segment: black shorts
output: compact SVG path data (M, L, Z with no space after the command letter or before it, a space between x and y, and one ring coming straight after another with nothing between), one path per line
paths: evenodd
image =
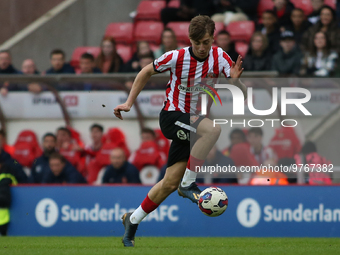
M184 113L177 111L169 111L161 110L159 121L161 130L165 137L172 141L169 152L167 167L169 167L176 163L180 161L188 160L190 155L191 145L193 145L195 141L198 137L196 130L199 124L205 117L194 114L188 113Z

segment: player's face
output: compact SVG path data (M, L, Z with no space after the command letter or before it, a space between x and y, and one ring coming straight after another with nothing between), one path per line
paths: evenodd
M43 142L43 146L44 152L48 152L49 153L54 151L56 146L56 142L54 138L55 137L49 136L48 136L44 138Z
M292 23L296 26L300 26L304 20L305 19L304 14L304 13L298 10L293 10L291 16Z
M93 128L91 131L91 137L92 141L96 143L96 142L100 142L103 136L103 134L100 129L96 128Z
M92 73L94 64L90 59L80 59L80 65L81 73L85 74L88 73Z
M249 143L252 147L256 147L262 144L262 136L258 135L259 134L249 133L247 137Z
M62 54L54 54L53 56L52 54L51 60L51 64L54 70L60 70L63 66L65 62L64 58Z
M112 166L117 169L121 167L122 167L125 162L125 154L123 150L121 149L116 149L111 152L110 159Z
M8 67L11 63L11 59L10 55L6 52L2 52L4 53L0 53L0 69L7 69Z
M193 41L195 40L190 39L192 45L192 49L195 56L202 59L207 57L211 48L213 41L213 36L210 36L207 32L206 34L203 38L198 41Z
M63 170L63 169L65 166L65 164L59 159L50 159L49 161L49 165L52 172L55 176L59 176Z

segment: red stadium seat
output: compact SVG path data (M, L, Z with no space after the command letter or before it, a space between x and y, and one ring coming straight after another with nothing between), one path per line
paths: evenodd
M215 36L221 31L225 29L225 26L223 22L215 22L215 28L216 28L214 36Z
M168 4L168 8L179 8L180 6L180 0L171 0Z
M109 36L114 38L117 43L120 43L129 44L133 42L133 23L128 22L124 22L122 23L110 23L107 27L105 32L105 36Z
M239 21L235 22L231 22L227 27L227 30L230 34L231 35L231 39L234 41L242 40L243 41L249 42L255 30L255 23L252 21Z
M190 22L171 22L167 24L167 27L171 28L175 33L177 38L177 41L180 43L187 44L185 45L190 45L189 32L189 28Z
M137 14L135 19L138 20L153 20L160 21L160 14L162 9L166 7L166 2L164 1L141 1L138 6L137 9Z
M324 4L329 6L334 9L336 9L336 0L324 0Z
M235 48L236 52L238 52L243 58L245 57L247 53L249 48L249 44L244 42L236 42L235 44Z
M88 46L90 47L83 46L85 47L77 47L74 51L72 55L70 64L75 68L77 68L79 67L79 63L81 55L85 53L89 53L93 55L96 58L100 53L100 47L94 47Z
M13 147L14 147L14 151L13 158L19 162L22 166L31 167L35 158L40 157L42 153L42 151L40 148L36 135L33 131L29 130L24 130L19 134L15 143Z
M292 0L290 1L294 4L295 8L299 8L303 10L306 15L309 15L313 10L312 5L310 0Z
M116 49L117 49L117 53L120 55L124 62L125 63L129 61L131 59L132 55L132 51L131 46L119 44L117 44Z
M261 18L263 12L267 10L272 10L274 8L274 4L272 0L260 0L257 8L258 17Z
M146 41L158 44L160 44L161 40L161 34L163 30L164 27L162 22L145 21L141 21L136 24L134 32L135 40L138 41Z
M116 144L116 147L120 147L124 149L127 159L130 155L130 152L127 146L124 132L121 129L117 128L113 128L109 129L105 136L105 143L109 143Z

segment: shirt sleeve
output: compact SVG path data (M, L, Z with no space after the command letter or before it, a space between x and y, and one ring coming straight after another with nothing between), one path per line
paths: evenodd
M174 51L170 51L168 52L167 52L160 57L155 60L154 60L153 64L154 68L155 71L161 73L171 70L172 67L174 62L173 58L174 54Z
M222 55L222 59L221 62L223 63L221 63L223 67L222 72L226 78L229 78L230 76L230 69L232 65L232 61L230 57L227 53L223 51Z

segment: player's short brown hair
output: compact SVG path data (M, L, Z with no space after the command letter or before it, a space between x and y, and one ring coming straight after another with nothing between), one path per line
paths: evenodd
M213 20L208 16L204 15L200 15L193 18L190 23L189 30L189 38L195 41L198 41L203 38L206 34L207 33L211 36L215 35L214 34L215 28L215 24Z

